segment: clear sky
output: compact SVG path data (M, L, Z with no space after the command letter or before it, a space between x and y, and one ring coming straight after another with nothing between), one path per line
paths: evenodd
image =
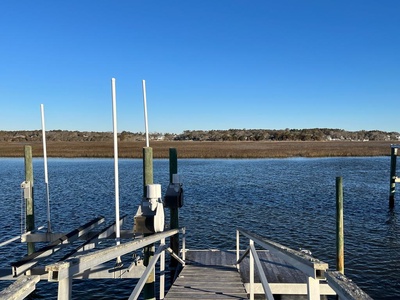
M111 78L116 77L117 95L118 131L144 132L142 80L146 80L150 132L180 133L186 130L236 129L337 128L353 131L368 130L400 131L400 0L373 1L285 0L274 1L226 0L137 1L133 0L70 0L66 1L40 0L2 0L0 6L0 130L41 129L40 104L44 103L46 118L46 130L112 131Z

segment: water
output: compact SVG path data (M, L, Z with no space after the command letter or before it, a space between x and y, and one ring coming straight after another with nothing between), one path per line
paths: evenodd
M337 176L343 176L344 194L345 256L345 273L374 299L395 299L400 292L400 285L397 274L400 263L400 228L397 205L394 210L388 210L390 157L365 157L361 158L314 158L266 159L249 160L191 159L179 161L179 172L184 179L185 205L180 211L180 225L187 227L187 248L192 249L210 248L235 249L235 228L240 227L260 234L295 249L306 248L313 252L314 256L328 263L333 270L335 265L335 180ZM49 159L49 172L52 227L54 231L69 231L102 214L109 221L115 218L114 205L114 179L113 161L109 159ZM20 184L24 179L23 159L4 159L0 160L0 202L3 208L0 212L1 242L20 233L21 195ZM142 191L142 160L127 159L120 161L120 215L129 214L128 222L123 228L132 228L133 217L140 202ZM73 296L77 299L127 299L135 283L130 280L114 281L74 281ZM46 224L45 187L43 181L43 160L34 158L36 226ZM25 245L16 244L0 248L1 259L0 264L4 269L26 251ZM167 160L154 160L154 182L163 184L163 195L169 179L169 164ZM57 285L46 283L39 285L37 297L55 299Z

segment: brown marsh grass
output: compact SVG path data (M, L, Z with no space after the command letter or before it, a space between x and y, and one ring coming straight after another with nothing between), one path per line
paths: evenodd
M167 158L169 154L169 148L177 148L179 158L273 158L296 157L326 157L349 156L390 156L390 146L394 142L386 141L353 142L351 141L328 141L324 142L300 141L286 141L272 142L268 141L248 142L241 141L229 142L209 142L179 141L154 141L149 144L153 149L153 154L154 158ZM112 142L53 142L49 141L47 144L47 152L49 157L64 157L68 158L77 157L108 158L113 157L113 146ZM37 142L34 143L0 142L0 157L23 157L23 149L25 144L32 146L33 152L33 156L38 157L43 156L43 151L42 144ZM141 158L144 142L119 142L119 156L122 158Z

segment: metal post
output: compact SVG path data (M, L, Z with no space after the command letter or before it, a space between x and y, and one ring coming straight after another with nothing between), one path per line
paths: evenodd
M31 146L26 145L24 148L24 154L25 160L24 158L25 170L25 181L30 182L30 192L28 193L30 197L25 198L26 204L26 231L31 231L35 229L34 206L34 200L33 187L34 183L33 178L32 150ZM31 242L27 242L27 254L29 255L35 252L35 243Z
M173 175L178 173L177 150L174 148L169 148L169 179L171 184L173 181ZM170 229L179 229L179 207L170 207ZM175 235L170 237L170 246L174 253L179 254L179 232ZM178 261L174 259L170 259L170 264L171 280L176 277L176 272L178 264Z
M254 300L254 258L252 253L250 250L249 255L249 284L250 288L249 295L250 300ZM254 241L250 239L250 243L249 241L250 246L254 245Z
M186 259L186 229L184 226L182 229L182 260L185 261Z
M343 208L343 182L342 177L336 177L336 243L337 257L336 262L337 260L336 266L337 270L343 274L344 274L344 231Z
M398 150L398 149L395 145L391 145L391 159L390 178L390 187L389 206L390 208L394 208L395 189L396 181L396 162L397 158L396 158Z
M307 282L307 288L308 300L320 300L320 286L319 279L308 277Z
M146 186L153 183L153 153L151 147L144 147L143 150L143 197L147 197L147 191ZM143 289L144 300L155 299L155 269L153 268L147 280ZM145 247L144 248L144 265L147 267L149 263L155 252L155 248L154 243Z
M159 299L162 300L164 299L165 295L165 250L163 250L160 256L160 292ZM160 247L164 247L165 245L165 238L163 238L160 243Z
M240 255L240 234L239 230L236 230L236 262L239 261ZM237 269L240 269L240 264L237 264Z
M58 282L58 295L57 299L60 300L70 300L72 296L72 278L70 277L66 277Z
M50 233L52 232L51 226L50 207L50 196L49 189L48 174L47 153L46 138L45 121L44 110L44 106L45 105L41 104L41 118L42 124L43 150L44 170L45 181L46 189L47 209L47 232Z

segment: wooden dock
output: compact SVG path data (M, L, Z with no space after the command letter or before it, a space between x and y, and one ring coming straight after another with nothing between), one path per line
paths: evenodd
M248 299L249 287L249 259L247 258L242 261L238 270L235 264L236 262L236 255L235 251L208 250L188 250L186 253L186 264L179 276L171 287L165 299ZM292 266L280 258L265 250L257 251L263 266L263 270L270 284L271 290L274 295L280 295L280 299L287 297L293 297L300 298L307 294L307 276L302 272ZM321 294L328 295L335 295L334 291L325 283L320 283ZM255 290L256 294L262 294L263 292L259 277L256 272L255 277Z
M178 277L173 284L165 299L173 300L174 299L248 299L243 283L241 281L239 273L234 266L201 265L186 265Z
M247 293L241 280L240 274L234 265L235 261L235 252L212 250L191 250L186 253L186 264L182 271L171 287L165 299L247 299Z
M99 217L66 234L51 233L48 219L48 231L44 233L37 232L33 229L22 235L1 243L0 247L18 239L28 243L28 255L12 264L12 275L16 282L6 289L0 292L0 299L11 299L22 300L32 292L40 279L58 283L58 300L72 300L72 279L88 279L95 278L114 279L135 278L139 279L128 300L136 300L143 294L143 299L155 299L156 274L155 270L158 262L158 283L160 299L249 299L254 299L255 293L272 300L277 294L279 299L296 299L304 297L320 300L322 295L338 295L340 299L359 300L370 300L371 298L349 279L339 272L330 271L328 264L313 257L306 251L294 250L270 240L258 234L242 229L236 229L236 251L206 250L186 250L185 228L179 228L177 209L183 204L183 192L180 181L173 180L170 184L171 192L168 197L171 218L169 230L141 228L136 221L133 230L129 229L125 237L128 241L100 249L92 250L101 239L123 237L117 229L123 223L124 217L100 230L95 228L104 221L104 217ZM152 170L152 149L147 146L144 151L144 193L140 210L148 212L141 215L151 221L154 228L156 215L148 208L155 203L162 206L160 185L153 185ZM165 253L169 254L184 267L165 296ZM26 155L29 167L26 171L26 179L21 186L27 203L29 199L33 200L33 181L28 176L32 167L31 155ZM176 174L176 152L170 150L170 177ZM49 257L63 246L75 246L61 258ZM36 242L50 242L38 250L33 247ZM240 246L243 241L249 242L247 250L241 250ZM137 253L140 249L144 254L142 259L137 259ZM179 237L182 233L182 249L179 249ZM72 244L80 239L85 240L77 246ZM30 217L27 210L25 218L27 225ZM159 192L154 192L155 186L159 188ZM166 243L166 239L170 239L169 247ZM124 264L120 263L124 256ZM109 264L116 261L116 265ZM150 230L151 234L143 229Z

